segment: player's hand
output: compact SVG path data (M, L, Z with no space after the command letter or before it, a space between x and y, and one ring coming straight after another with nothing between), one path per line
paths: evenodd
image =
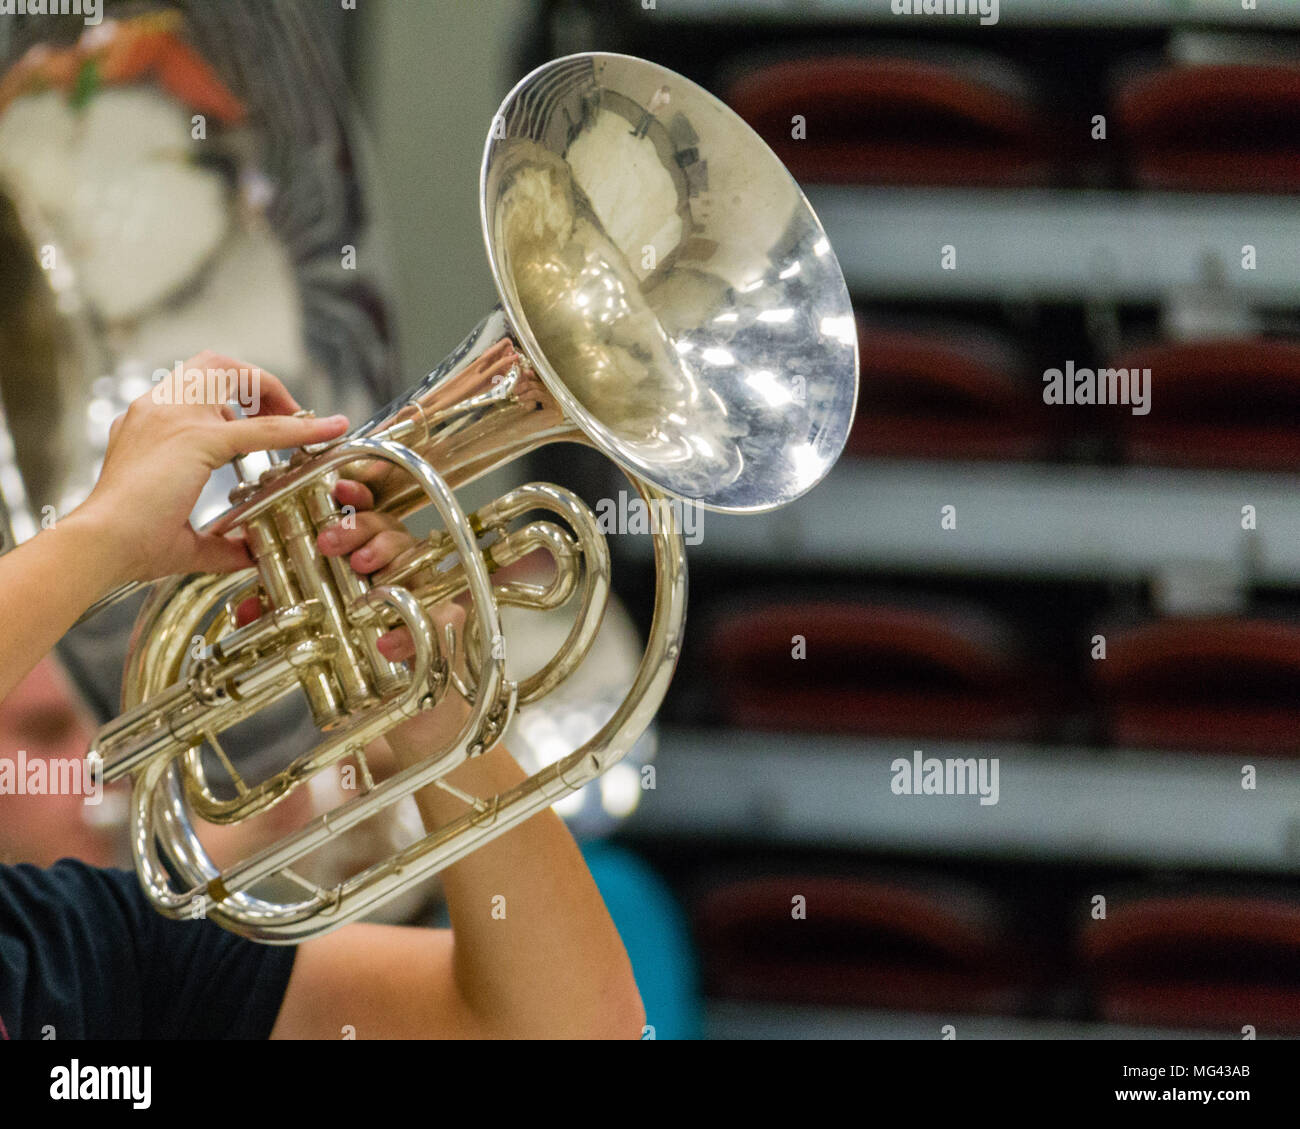
M346 514L318 533L317 544L323 555L331 557L346 557L349 565L359 574L367 577L388 566L401 554L415 545L415 539L396 517L373 510L373 496L366 484L342 477L331 492ZM412 657L414 650L409 633L404 627L382 635L378 645L380 652L391 661L400 662ZM256 619L261 610L257 597L250 597L238 606L236 618L237 627ZM441 643L444 622L452 622L458 629L463 618L456 620L452 612L434 617Z
M252 563L241 539L196 533L188 518L212 472L237 455L323 442L342 435L348 424L342 415L319 419L293 417L300 408L275 376L206 351L185 362L184 369L202 372L246 369L255 375L258 396L257 415L237 420L225 402L197 403L160 403L159 386L139 398L113 423L102 471L92 494L74 513L93 523L99 537L107 540L119 567L118 583L130 580L146 581L178 573L235 571Z

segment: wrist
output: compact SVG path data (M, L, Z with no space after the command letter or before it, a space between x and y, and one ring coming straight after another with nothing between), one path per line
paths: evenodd
M458 734L472 709L459 695L451 694L432 711L421 714L390 731L385 738L399 767L405 769L436 756L447 748ZM465 762L448 774L448 782L466 788L491 786L495 790L503 790L523 781L527 776L502 743L498 743L482 754Z
M91 563L101 588L101 595L119 586L141 578L142 569L135 557L134 548L120 522L100 506L93 504L93 497L58 521L50 531L66 543L66 551L71 558Z
M459 733L472 708L453 692L448 694L433 710L423 711L392 729L384 736L400 769L406 769L431 757L446 749Z

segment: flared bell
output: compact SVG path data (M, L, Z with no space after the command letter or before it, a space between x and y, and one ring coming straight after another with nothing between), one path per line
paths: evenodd
M762 511L786 504L812 488L828 473L845 444L856 403L858 355L851 301L840 267L817 217L792 177L760 137L729 108L694 83L654 63L624 55L589 53L551 61L524 78L504 100L487 141L481 175L481 213L487 251L504 309L522 348L565 413L616 463L668 493L726 513Z

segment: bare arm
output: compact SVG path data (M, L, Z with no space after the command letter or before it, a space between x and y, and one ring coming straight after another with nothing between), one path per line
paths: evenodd
M574 840L554 811L539 814L441 873L453 929L441 930L357 924L301 945L273 1038L339 1038L348 1025L362 1038L639 1038L646 1020L626 952ZM452 774L458 787L500 790L524 778L516 764L500 746ZM427 827L463 812L460 802L428 789L418 798ZM390 738L390 746L401 747L404 738Z
M0 558L0 622L6 626L0 636L0 698L8 695L52 648L88 606L125 579L120 567L120 557L110 549L111 541L92 515L77 512Z
M344 1026L354 1026L358 1037L640 1038L645 1017L627 954L578 847L560 817L547 809L442 872L452 931L353 924L301 946L273 1038L339 1037ZM436 709L389 733L387 742L400 766L413 764L452 739L470 711L464 700L452 690ZM337 545L322 540L323 551L341 553L363 546L370 556L351 559L364 572L381 567L408 542L392 519L371 512L358 514L357 529ZM482 756L459 767L447 779L459 789L485 798L525 780L525 774L500 744ZM434 828L465 813L462 801L432 786L416 794L425 828ZM463 612L453 605L438 609L437 625L463 622ZM339 498L362 508L369 500L362 487ZM403 657L400 642L385 643L391 658Z
M228 572L250 564L245 548L237 541L196 534L187 518L211 472L237 454L322 441L342 434L345 419L309 420L291 418L297 406L275 377L262 373L260 388L265 417L237 420L226 419L219 404L158 405L147 393L114 423L103 470L91 497L72 513L0 559L0 698L8 695L96 599L123 583L191 571ZM186 361L186 367L237 367L237 363L207 353Z

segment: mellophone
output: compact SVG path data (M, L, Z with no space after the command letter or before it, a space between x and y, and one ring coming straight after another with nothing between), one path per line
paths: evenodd
M724 513L757 513L790 503L825 477L844 446L856 405L858 356L850 296L824 230L789 173L750 127L703 89L663 67L623 55L591 53L551 61L524 78L503 102L488 135L480 181L481 226L500 303L432 373L373 419L330 445L295 452L256 475L242 459L230 508L205 528L243 532L257 567L230 575L179 575L157 584L140 613L125 667L122 714L100 730L90 752L107 780L132 777L131 842L138 875L154 907L170 917L206 916L238 934L269 943L295 943L361 916L597 777L626 754L660 708L681 648L686 602L686 558L681 530L668 520L653 529L656 590L650 639L627 697L597 735L510 790L487 798L458 793L445 775L496 743L514 714L547 695L581 664L599 628L610 588L610 550L591 510L573 493L545 482L522 485L471 514L457 503L457 489L547 443L576 442L594 447L618 465L647 505L679 498ZM430 784L463 800L464 814L329 889L301 877L293 865L324 844ZM379 509L401 517L432 505L441 527L368 579L317 550L316 534L340 516L333 485L362 468ZM365 780L358 794L235 864L218 868L200 842L195 820L224 825L250 819L350 756ZM221 749L220 734L294 691L304 696L322 741L264 781L245 782ZM471 709L454 743L378 783L365 765L364 746L450 693L463 694ZM548 610L573 604L574 623L559 651L540 670L516 682L506 677L500 606ZM500 570L540 549L552 558L554 578L545 584L501 579ZM438 634L429 610L464 593L471 599L464 632ZM409 630L415 652L408 664L388 661L377 648L379 636L399 625ZM203 750L219 759L236 787L224 795L205 774ZM265 612L241 627L234 609L255 595ZM265 887L273 879L302 890L297 900L274 900Z

